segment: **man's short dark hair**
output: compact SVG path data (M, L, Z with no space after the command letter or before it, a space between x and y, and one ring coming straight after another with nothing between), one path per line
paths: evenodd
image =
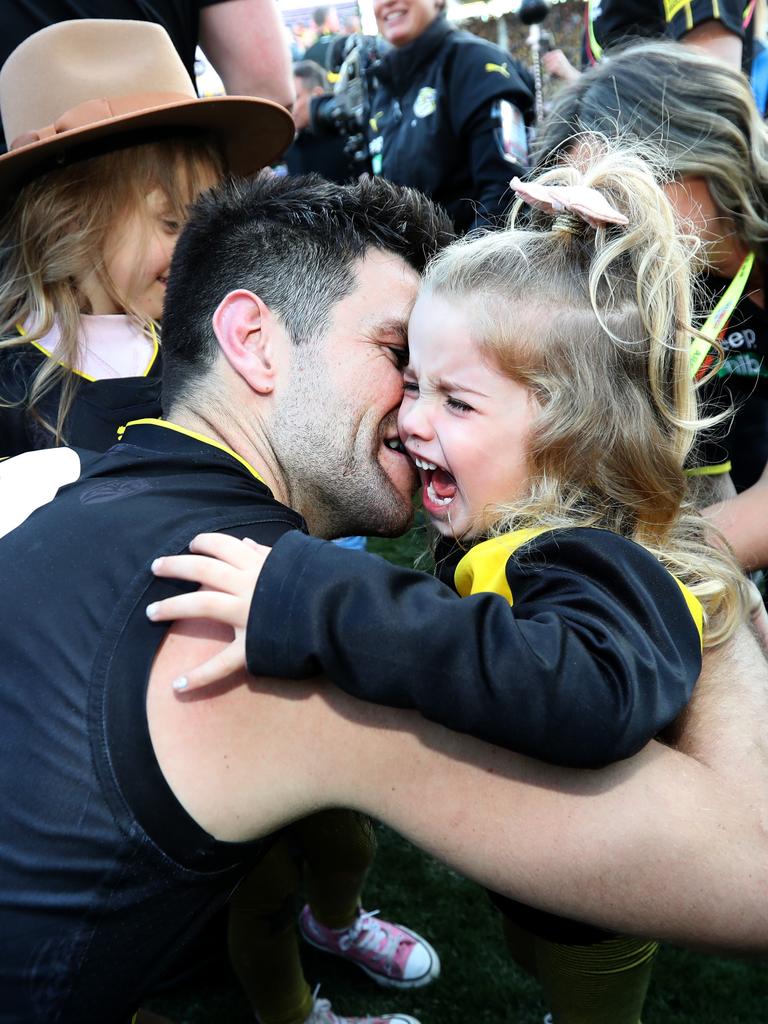
M286 177L264 174L249 180L231 180L206 193L196 204L176 246L168 284L163 322L163 406L165 410L196 385L217 359L219 348L212 326L212 316L226 294L240 288L255 292L280 319L296 345L322 339L328 329L332 307L352 291L355 285L354 263L373 248L398 255L421 274L428 260L454 237L448 216L421 193L377 178L366 178L342 187L316 176Z
M329 13L329 6L320 6L314 10L312 17L317 28L322 28L327 20Z
M297 78L301 79L309 90L319 87L324 91L328 91L329 87L327 72L321 65L314 61L310 60L305 60L294 63L293 68L293 75Z

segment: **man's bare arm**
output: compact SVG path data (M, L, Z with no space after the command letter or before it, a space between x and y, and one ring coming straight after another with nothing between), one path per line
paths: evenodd
M429 724L415 714L358 703L332 686L234 677L225 685L180 697L172 691L170 681L226 643L226 628L199 624L173 626L155 661L148 696L150 730L160 766L181 803L204 828L221 839L240 840L265 834L290 821L327 806L349 806L377 816L419 845L478 882L533 904L607 927L715 948L768 950L768 866L768 839L752 800L735 784L685 754L653 744L635 758L601 771L569 771L535 762Z
M703 669L690 703L665 736L680 750L716 771L718 777L736 786L744 799L750 798L768 826L768 662L756 639L745 625L728 643L706 653Z
M768 566L768 466L766 466L758 481L740 494L710 505L704 511L705 516L715 524L728 541L741 565L748 570Z
M276 0L227 0L201 8L199 36L200 45L221 78L228 94L265 97L290 108L295 98L288 43Z
M682 43L699 48L712 56L724 61L736 70L741 70L743 45L740 37L728 29L719 20L709 19L694 27L681 38Z

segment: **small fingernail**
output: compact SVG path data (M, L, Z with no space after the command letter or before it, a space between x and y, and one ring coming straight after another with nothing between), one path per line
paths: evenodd
M253 547L258 547L257 542L253 539L249 537L244 537L243 540L244 542Z
M188 686L188 679L185 677L179 677L173 681L172 687L176 692L185 690Z
M151 568L153 572L158 570L163 560L162 558L156 558L151 564Z
M152 603L146 607L146 614L148 618L153 619L158 609L158 603Z

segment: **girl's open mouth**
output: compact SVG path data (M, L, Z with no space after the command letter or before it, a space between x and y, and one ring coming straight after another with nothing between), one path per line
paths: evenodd
M437 508L442 508L451 504L458 491L458 487L455 478L446 470L426 460L414 456L413 460L420 472L424 487L424 504L428 511L430 506Z

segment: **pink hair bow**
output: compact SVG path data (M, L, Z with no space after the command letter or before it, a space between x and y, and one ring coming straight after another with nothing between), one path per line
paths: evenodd
M625 225L629 223L628 218L611 206L602 194L596 189L579 185L544 185L534 182L525 184L516 176L510 183L510 187L528 204L553 216L563 213L574 214L594 228L609 224Z

